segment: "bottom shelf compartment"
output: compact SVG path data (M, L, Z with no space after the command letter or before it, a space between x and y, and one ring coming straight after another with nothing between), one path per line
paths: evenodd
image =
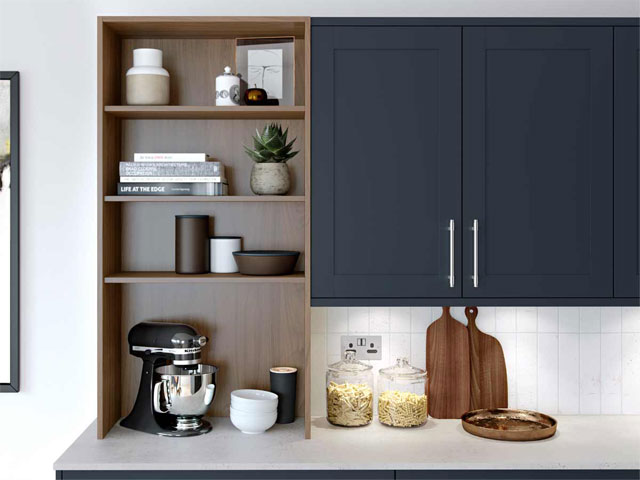
M210 339L203 350L203 363L219 367L215 397L207 415L214 416L229 416L230 392L241 388L253 388L269 390L270 384L269 368L276 366L289 366L298 368L297 385L296 416L304 416L305 313L304 308L304 283L251 283L229 284L222 283L213 288L207 285L189 284L122 284L121 335L120 357L121 361L121 416L126 416L132 407L138 390L142 364L140 359L129 354L127 335L132 326L143 321L153 321L186 323ZM110 387L104 386L103 391Z

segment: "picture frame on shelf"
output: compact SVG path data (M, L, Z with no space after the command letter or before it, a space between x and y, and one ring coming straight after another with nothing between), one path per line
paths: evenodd
M291 36L279 37L237 38L235 45L235 70L241 81L241 91L244 92L248 88L260 88L266 90L269 101L277 100L279 105L291 106L295 105L295 38Z
M1 71L0 76L0 392L19 392L19 211L19 73L14 71Z

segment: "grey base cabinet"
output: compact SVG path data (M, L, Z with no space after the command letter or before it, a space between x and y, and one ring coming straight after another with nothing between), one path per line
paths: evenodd
M516 305L639 305L638 140L638 37L637 19L624 21L560 19L519 19L431 20L410 19L312 19L312 305L439 305L443 304Z

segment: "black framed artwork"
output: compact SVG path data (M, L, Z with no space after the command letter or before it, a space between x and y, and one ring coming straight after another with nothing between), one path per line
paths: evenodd
M0 392L19 392L19 387L19 72L0 72Z

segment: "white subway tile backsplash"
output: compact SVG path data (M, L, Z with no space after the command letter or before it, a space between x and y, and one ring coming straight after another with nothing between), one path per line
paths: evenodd
M390 332L398 332L409 333L411 330L411 322L410 307L398 307L394 308L390 308Z
M580 326L580 314L578 307L559 307L559 333L578 333Z
M348 308L332 307L327 308L327 333L348 333Z
M411 317L411 333L420 333L425 334L428 327L431 322L431 309L428 307L411 307L410 315Z
M496 330L496 311L495 307L483 307L478 309L478 315L476 319L476 325L478 329L485 333L490 334L494 333Z
M517 365L516 370L517 380L517 408L535 410L537 403L537 335L534 333L518 333L516 336L516 349Z
M538 332L543 333L554 333L558 332L558 307L540 307L537 314L538 320Z
M369 333L369 307L349 307L348 312L348 329L349 333Z
M516 332L516 311L514 307L496 307L496 332Z
M600 341L600 335L593 333L580 334L580 414L599 414L601 403L601 374Z
M518 307L516 310L516 326L517 332L524 333L536 332L537 326L537 309L534 307Z
M389 307L370 307L370 333L388 333L390 329L390 311Z
M558 374L559 380L558 401L558 413L563 414L578 414L580 410L580 343L579 334L571 334L561 333L559 336L559 363Z
M517 408L517 378L516 333L496 333L495 336L501 344L505 358L508 382L508 405L512 408Z
M537 410L550 414L558 414L558 369L559 365L558 352L558 333L540 333L538 337L537 383L538 387Z
M580 307L580 333L598 333L601 331L600 316L600 308L596 307Z
M640 414L640 307L479 307L477 323L480 330L493 335L500 341L505 355L509 388L509 407L529 408L552 414ZM340 336L349 332L382 335L382 360L372 362L375 370L394 363L397 357L407 357L413 365L424 369L427 326L442 315L441 307L368 307L359 308L312 308L311 329L311 359L312 415L324 415L325 405L324 377L327 365L341 359ZM452 307L451 314L460 322L466 324L463 307Z
M395 359L404 357L410 359L411 357L411 334L405 333L390 333L390 348L389 357L392 364L395 360Z
M326 334L327 318L327 308L312 308L311 311L311 333Z
M411 356L410 361L413 366L418 367L424 369L426 368L426 338L425 334L413 333L415 334L411 334Z
M633 333L640 333L640 308L634 307L622 307L622 332Z
M622 355L621 350L622 346L621 333L603 333L601 336L601 414L618 414L622 413Z
M622 413L629 414L640 414L640 333L622 333L621 337L622 343Z
M621 307L603 307L601 310L601 332L605 333L614 333L621 332Z

